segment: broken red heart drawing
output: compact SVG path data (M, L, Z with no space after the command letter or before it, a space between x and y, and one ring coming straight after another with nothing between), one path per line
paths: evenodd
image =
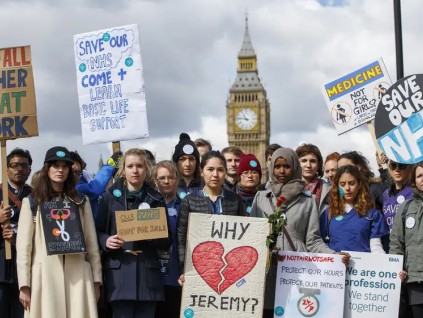
M228 288L251 271L256 265L258 258L258 253L256 249L250 246L243 246L232 249L224 256L225 250L221 243L212 241L209 241L198 244L194 249L192 255L193 264L196 270L202 278L214 291L220 295Z

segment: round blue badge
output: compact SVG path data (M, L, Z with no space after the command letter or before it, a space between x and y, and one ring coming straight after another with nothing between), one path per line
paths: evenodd
M248 212L250 215L252 207L250 205L248 208L247 206L246 212L247 210L247 214Z
M252 168L256 168L258 165L257 161L253 160L252 159L249 163Z
M114 189L116 190L113 190L113 195L118 198L122 196L122 192L118 189Z
M180 199L182 199L186 197L187 195L187 193L185 192L180 192L179 195Z
M344 217L343 215L339 215L335 217L335 220L338 221L342 221Z
M80 72L85 72L86 70L86 64L82 63L79 65L79 68Z
M193 318L194 316L194 312L191 308L187 308L184 312L184 317L187 318Z
M284 311L283 307L279 306L277 307L276 307L274 311L275 315L279 317L284 315Z
M62 151L57 151L56 154L56 156L61 158L65 157L65 153Z
M168 208L168 216L172 217L177 216L177 210L174 208Z
M344 197L345 193L342 187L339 187L338 190L338 194L339 192L340 197Z
M309 197L312 195L311 191L309 190L305 190L304 189L303 194Z
M105 32L102 38L102 39L104 42L108 42L110 39L110 34L106 32L106 34Z
M125 59L125 65L129 67L133 65L133 59L129 57Z

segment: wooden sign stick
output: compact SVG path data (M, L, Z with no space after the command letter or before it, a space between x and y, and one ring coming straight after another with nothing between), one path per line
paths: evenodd
M373 124L369 121L368 123L367 121L367 126L372 137L373 142L375 146L377 153L379 157L379 159L382 154L382 152L377 142L377 140L375 134L375 130ZM381 165L383 169L387 169L388 168L386 163L385 163Z
M2 176L3 192L2 190L3 195L2 199L3 203L3 207L9 205L8 188L8 180L6 170L7 172L7 163L6 144L6 140L1 140L1 150L2 172ZM11 259L12 255L11 254L11 245L10 240L5 240L5 257L7 260ZM6 222L3 226L8 226L10 222Z

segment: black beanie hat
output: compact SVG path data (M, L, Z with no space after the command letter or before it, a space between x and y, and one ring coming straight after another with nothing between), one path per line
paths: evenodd
M175 150L172 158L175 163L176 163L181 156L186 155L194 155L196 159L198 164L199 164L200 160L200 156L198 150L188 134L186 133L181 133L179 139L179 143L175 146Z

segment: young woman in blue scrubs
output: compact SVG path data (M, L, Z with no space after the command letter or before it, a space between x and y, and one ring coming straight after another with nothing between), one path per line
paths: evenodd
M355 166L347 165L338 169L336 173L330 195L330 205L320 217L320 224L321 236L327 243L330 248L338 252L343 251L369 252L376 253L385 253L381 243L381 237L390 234L382 213L374 208L375 205L369 190L369 185L360 172Z

